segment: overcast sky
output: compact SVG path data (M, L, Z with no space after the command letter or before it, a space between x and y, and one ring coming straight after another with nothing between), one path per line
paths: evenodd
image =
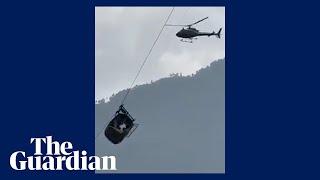
M109 97L114 93L129 87L138 70L170 11L172 7L95 7L95 98L98 99ZM215 36L207 37L200 37L192 43L183 43L175 35L182 27L166 27L162 34L136 82L136 84L141 84L169 76L170 73L180 73L187 75L194 73L199 69L208 65L214 60L225 57L225 7L176 7L169 21L169 24L189 24L208 16L210 18L194 26L200 31L209 32L216 31L222 26L222 38L218 40Z

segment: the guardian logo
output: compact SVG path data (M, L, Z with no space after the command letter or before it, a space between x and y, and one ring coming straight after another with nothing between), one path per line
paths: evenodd
M73 147L71 142L66 142L60 143L56 141L52 141L52 136L48 136L45 138L30 138L30 144L34 144L35 150L33 155L29 156L28 157L24 151L17 151L13 153L10 157L10 163L11 167L15 170L72 170L116 170L116 156L102 156L104 157L93 156L87 157L87 152L83 150L84 151L73 151ZM46 150L41 149L45 146Z

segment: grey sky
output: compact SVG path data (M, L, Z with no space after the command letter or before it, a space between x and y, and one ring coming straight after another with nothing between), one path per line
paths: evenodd
M95 98L99 99L107 97L121 90L129 87L143 60L152 44L172 7L95 7ZM202 67L209 65L211 61L225 57L225 7L176 7L169 21L170 24L189 24L207 16L210 18L194 26L201 31L211 32L222 27L222 38L218 39L214 37L200 37L192 43L182 43L175 35L182 27L166 27L136 82L136 84L140 84L156 80L167 76L171 73L181 73L185 75L191 74Z

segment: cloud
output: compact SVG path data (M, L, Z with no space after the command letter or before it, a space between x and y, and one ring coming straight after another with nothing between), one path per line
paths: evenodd
M204 56L203 52L197 52L190 55L188 52L178 53L167 52L162 55L159 60L159 65L161 72L163 72L167 74L177 71L182 74L185 75L189 75L193 73L197 70L201 68L201 66L200 62L192 60L196 57Z

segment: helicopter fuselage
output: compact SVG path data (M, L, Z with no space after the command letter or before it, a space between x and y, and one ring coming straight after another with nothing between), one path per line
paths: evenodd
M176 34L177 37L184 38L190 38L190 39L197 36L210 36L214 34L212 33L199 32L197 29L193 28L189 28L185 29L184 28L182 29L177 33Z

